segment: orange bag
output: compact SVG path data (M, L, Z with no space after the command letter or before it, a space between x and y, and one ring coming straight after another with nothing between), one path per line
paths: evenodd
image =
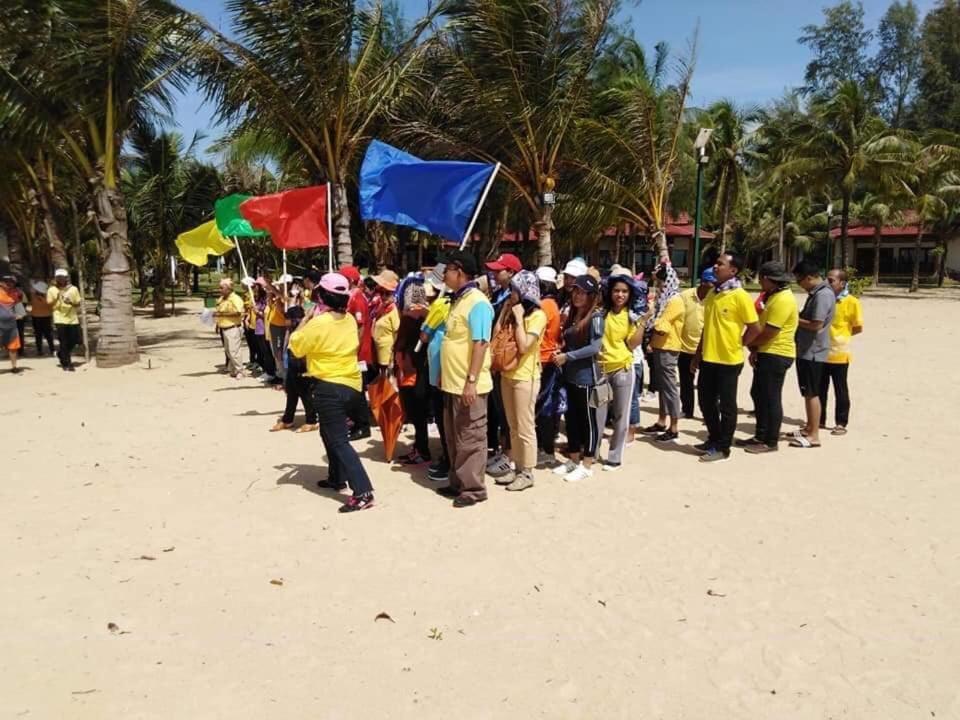
M520 354L516 339L514 323L508 320L501 324L492 340L490 348L491 356L491 371L496 372L512 371L519 365Z

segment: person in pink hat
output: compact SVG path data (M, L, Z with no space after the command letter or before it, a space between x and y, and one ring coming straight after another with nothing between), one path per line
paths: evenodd
M357 355L359 341L356 322L346 311L350 295L349 281L338 273L327 273L321 279L316 292L327 309L291 334L289 346L292 355L306 360L306 375L312 379L312 398L318 421L320 434L328 456L329 469L327 478L318 482L318 487L339 491L349 486L354 495L340 508L340 512L354 512L372 507L374 502L373 488L368 475L345 432L348 417L355 417L363 406L362 387Z

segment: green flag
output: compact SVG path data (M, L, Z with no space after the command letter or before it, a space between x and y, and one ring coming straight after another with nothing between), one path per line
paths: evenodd
M239 205L251 196L240 194L233 194L215 201L215 218L217 227L222 235L228 237L263 237L267 235L266 231L254 229L249 222L240 214Z

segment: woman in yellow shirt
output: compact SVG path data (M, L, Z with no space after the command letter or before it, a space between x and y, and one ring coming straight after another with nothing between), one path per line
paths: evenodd
M347 419L366 411L357 357L359 338L356 320L346 312L350 289L348 279L337 273L328 273L322 277L317 287L317 295L326 308L291 334L289 348L292 355L306 359L306 374L311 378L313 406L318 418L320 434L328 456L329 467L327 479L317 482L321 488L340 490L349 485L354 495L340 508L340 512L352 512L372 507L374 500L372 484L347 435Z
M629 425L629 416L636 374L633 367L633 350L642 342L643 326L639 318L630 311L639 288L629 275L614 275L608 278L604 294L604 329L599 358L600 368L612 390L612 398L610 402L597 408L597 423L602 434L609 412L613 419L613 430L606 459L602 465L603 471L612 471L620 468Z
M684 304L679 292L679 281L675 271L670 264L660 264L653 273L658 292L653 313L647 322L652 334L650 345L653 352L653 376L658 391L659 413L657 422L642 431L647 434L655 434L657 443L675 442L678 437L678 424L680 409L679 379L677 373L684 319Z
M519 353L517 367L502 372L500 386L504 409L511 437L510 454L516 470L494 480L511 491L522 491L534 485L532 473L537 461L537 443L535 419L535 405L539 391L541 370L539 354L540 345L547 322L547 316L540 307L539 281L534 273L524 270L515 274L510 282L510 293L500 314L493 332L494 338L503 325L513 328Z

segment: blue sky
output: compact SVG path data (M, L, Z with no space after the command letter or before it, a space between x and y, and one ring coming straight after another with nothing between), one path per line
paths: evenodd
M700 27L697 62L692 89L694 106L703 106L719 98L730 98L741 104L761 104L781 95L785 89L801 84L809 54L807 48L796 43L802 26L822 21L822 7L833 3L804 0L642 0L635 4L627 0L621 13L621 20L631 22L638 40L650 50L660 40L666 41L674 53L685 53L697 23ZM198 130L207 134L207 145L219 133L213 125L211 109L196 92L189 92L178 102L176 120L181 131L189 137ZM214 24L228 30L228 20L221 0L180 0L184 6L207 17ZM873 29L889 5L889 0L863 0L867 25ZM426 7L426 0L399 0L407 19L418 17ZM914 0L922 14L933 7L936 0Z

